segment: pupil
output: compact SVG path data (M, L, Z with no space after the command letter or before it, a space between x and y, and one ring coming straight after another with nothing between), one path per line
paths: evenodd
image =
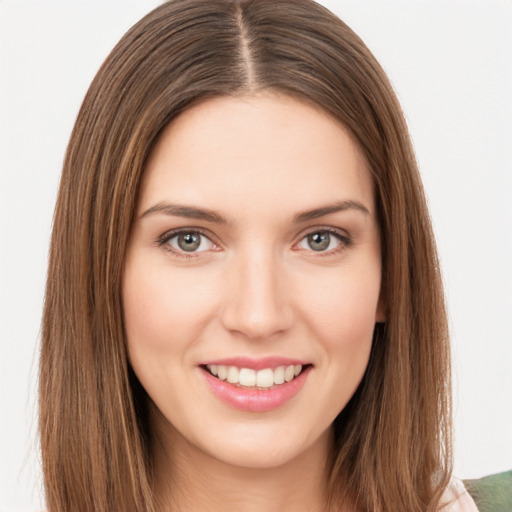
M190 252L195 251L199 247L200 243L200 236L195 233L187 233L179 235L178 240L178 244L181 249L185 251Z
M329 233L323 232L318 233L314 233L308 237L308 241L311 248L316 251L321 251L327 249L330 243L330 237Z

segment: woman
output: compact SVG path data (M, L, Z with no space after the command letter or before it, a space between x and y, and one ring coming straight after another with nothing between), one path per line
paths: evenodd
M125 35L101 68L84 101L67 152L55 216L43 326L40 374L40 429L48 510L314 510L435 511L445 504L474 507L461 488L449 487L451 462L449 352L442 288L433 238L421 184L403 116L384 72L358 37L335 16L311 1L181 1L168 2L145 17Z

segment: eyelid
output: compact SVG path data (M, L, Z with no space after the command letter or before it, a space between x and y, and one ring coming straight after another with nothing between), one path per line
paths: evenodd
M332 255L346 249L352 245L352 239L348 232L344 230L330 226L313 226L315 227L308 228L299 235L298 240L294 245L294 248L307 237L313 234L326 232L335 236L340 241L340 245L333 249L326 251L318 251L303 249L294 249L297 250L303 250L310 252L319 257L324 256Z
M155 245L162 248L177 257L190 258L199 257L202 253L209 252L209 250L194 252L181 251L168 244L169 240L183 233L196 233L208 239L212 243L214 247L220 247L211 234L202 228L192 227L187 227L183 228L177 228L167 231L157 238Z
M293 245L293 250L304 250L312 253L318 257L332 255L349 247L353 244L351 237L347 231L330 226L314 226L308 228L299 235L298 239ZM208 231L202 228L196 227L183 227L169 230L159 236L154 245L162 248L175 256L185 258L191 258L198 257L203 253L208 251L191 252L181 251L174 248L166 243L172 238L182 233L197 233L206 238L217 248L216 251L220 250L220 244L216 241L214 236ZM302 249L298 249L297 246L300 242L310 235L323 232L326 232L335 236L340 241L340 245L334 249L326 251L318 251Z

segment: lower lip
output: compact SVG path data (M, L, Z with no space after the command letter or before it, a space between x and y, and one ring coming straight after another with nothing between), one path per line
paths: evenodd
M310 365L291 381L281 384L267 390L238 387L215 377L206 370L202 368L201 369L212 392L223 402L227 405L242 411L257 412L266 412L274 410L282 406L296 395L301 390L311 369Z

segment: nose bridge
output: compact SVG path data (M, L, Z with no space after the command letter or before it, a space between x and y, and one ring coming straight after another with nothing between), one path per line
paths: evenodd
M231 331L237 331L252 339L269 337L288 328L291 320L290 305L283 282L282 270L275 253L268 247L253 247L248 247L237 256L229 277L231 284L230 288L231 292L225 308L224 317L225 327Z

